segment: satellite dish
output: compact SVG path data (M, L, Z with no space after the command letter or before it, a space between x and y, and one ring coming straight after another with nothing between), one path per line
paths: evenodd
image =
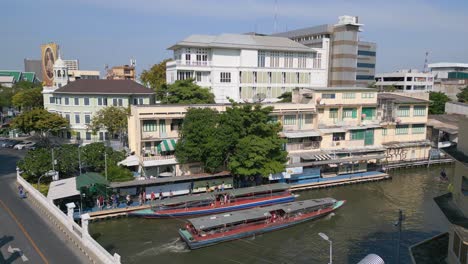
M257 93L257 94L253 96L253 102L257 102L259 103L265 100L266 96L264 93Z

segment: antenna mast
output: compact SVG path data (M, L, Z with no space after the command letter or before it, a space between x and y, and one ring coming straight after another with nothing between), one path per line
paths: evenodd
M277 0L275 0L275 6L274 21L274 33L277 33L277 21L278 5Z
M424 63L423 72L429 72L428 65L428 57L429 53L427 50L425 54L425 59Z

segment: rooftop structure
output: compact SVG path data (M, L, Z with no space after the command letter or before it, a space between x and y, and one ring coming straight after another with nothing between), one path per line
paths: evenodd
M417 70L399 70L399 71L388 73L382 73L376 74L375 79L375 86L384 91L389 91L389 89L394 89L395 91L406 92L428 92L433 90L434 82L434 78L432 73L428 73L420 72Z
M38 81L34 72L11 71L4 71L0 70L0 85L7 87L11 87L16 83L22 81L34 82L38 82Z
M136 79L136 74L135 65L133 64L131 65L127 65L115 66L110 69L108 69L106 75L106 79L111 80L131 80L135 81Z

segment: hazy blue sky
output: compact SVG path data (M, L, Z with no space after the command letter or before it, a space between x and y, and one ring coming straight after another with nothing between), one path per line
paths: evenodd
M251 31L266 33L273 33L275 0L210 0L200 1L178 0L31 0L1 1L2 14L0 18L0 69L23 69L23 58L40 58L40 44L53 41L60 44L63 58L80 60L80 68L103 71L105 63L111 65L128 64L131 57L136 58L138 72L171 55L166 48L191 34L241 33ZM377 71L388 71L404 68L423 68L425 50L430 52L429 62L451 61L468 63L468 0L396 0L388 1L372 0L354 1L342 0L316 1L310 0L278 0L278 31L290 30L305 27L336 22L340 15L357 15L364 25L361 39L376 42L378 46Z

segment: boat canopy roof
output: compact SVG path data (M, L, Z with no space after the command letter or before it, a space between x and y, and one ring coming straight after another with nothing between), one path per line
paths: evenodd
M337 202L332 198L323 198L321 199L314 199L274 205L232 212L227 213L188 219L189 222L198 230L208 230L214 228L246 221L249 221L267 218L271 216L270 212L275 211L282 210L287 213L289 213L317 206L324 205Z
M274 183L276 184L271 184L256 186L237 189L230 190L226 191L232 196L236 197L254 193L260 193L271 192L288 190L290 187L288 184L284 183Z

